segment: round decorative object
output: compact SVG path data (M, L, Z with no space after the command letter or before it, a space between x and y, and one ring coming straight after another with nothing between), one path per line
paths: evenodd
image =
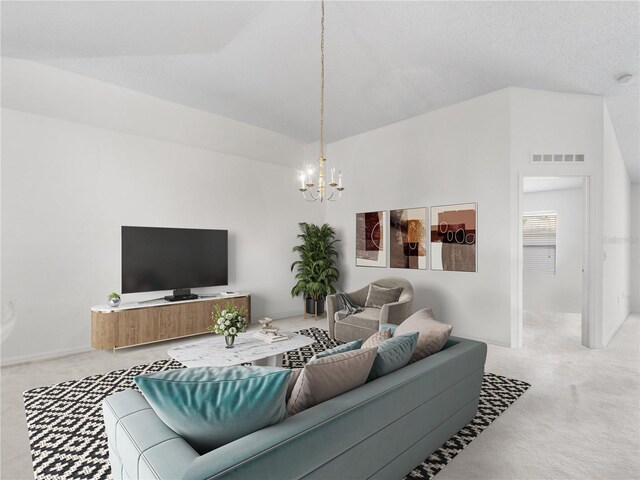
M232 348L234 347L235 335L225 335L226 348Z
M267 317L266 318L260 319L259 318L259 323L261 324L263 329L271 328L272 319Z
M117 297L119 298L108 298L108 305L111 307L118 307L121 301L121 298Z

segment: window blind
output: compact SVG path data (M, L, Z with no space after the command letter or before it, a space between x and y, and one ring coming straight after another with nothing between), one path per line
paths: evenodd
M523 267L525 273L534 274L542 274L555 275L556 271L556 248L557 214L551 213L549 214L525 214L523 217Z

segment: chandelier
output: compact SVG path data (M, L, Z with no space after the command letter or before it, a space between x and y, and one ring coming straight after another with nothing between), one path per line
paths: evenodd
M325 76L324 60L325 56L324 51L324 0L321 0L321 27L320 50L321 55L320 60L321 69L320 108L320 153L317 161L319 166L318 170L317 187L313 177L313 170L310 166L306 172L300 171L300 191L304 199L310 202L321 201L335 201L340 198L344 188L342 182L342 173L338 171L336 183L336 171L335 167L331 167L330 171L331 177L327 184L325 177L325 166L326 160L325 156L324 133L324 98Z

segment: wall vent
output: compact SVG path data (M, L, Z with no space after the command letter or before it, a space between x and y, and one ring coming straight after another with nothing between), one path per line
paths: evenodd
M534 153L531 157L531 162L535 164L566 164L585 163L585 155L576 153L563 154L555 153L557 154L545 153Z

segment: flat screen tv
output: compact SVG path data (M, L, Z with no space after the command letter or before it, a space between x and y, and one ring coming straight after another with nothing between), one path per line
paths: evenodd
M197 297L191 294L190 288L228 285L228 230L219 230L122 226L121 233L122 245L122 294L166 290L174 290L174 297L164 297L168 300L176 300Z

